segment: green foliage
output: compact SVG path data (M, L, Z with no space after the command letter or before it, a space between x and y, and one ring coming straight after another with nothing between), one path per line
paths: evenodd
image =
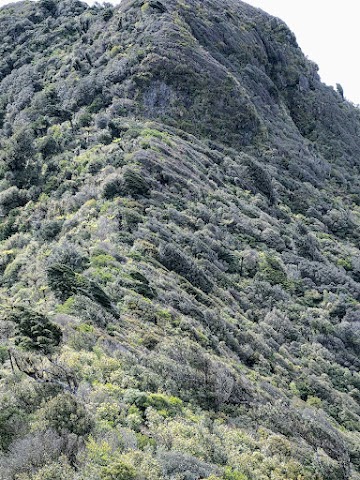
M248 480L249 477L242 473L237 470L234 470L230 468L226 468L225 471L223 478L225 480Z
M92 118L92 116L90 112L85 112L81 114L78 119L78 125L81 127L87 127L91 124Z
M56 10L56 2L53 0L40 0L40 5L42 9L52 14L55 14Z
M17 406L10 403L7 405L2 402L2 407L0 411L0 449L6 451L10 446L12 442L19 434L23 433L21 427L26 421L26 413L20 409Z
M47 426L55 430L60 434L65 432L74 433L80 436L84 436L90 432L92 425L90 417L82 403L76 399L76 397L68 393L62 393L47 402L42 413Z
M141 174L141 173L131 168L127 168L124 173L123 177L124 181L124 190L126 193L135 197L142 196L147 197L150 193L150 187L148 183L145 178Z
M29 128L24 127L18 130L7 144L5 150L5 159L6 165L12 175L12 180L18 188L28 187L39 180L39 165L36 159L36 152L34 144L34 132Z
M181 412L182 402L179 398L171 396L170 397L163 394L153 393L147 394L143 393L139 393L133 400L133 402L137 407L143 411L147 409L145 408L151 407L155 409L162 415L166 417L174 415Z
M5 190L0 193L0 207L3 213L4 214L8 214L13 208L20 207L26 204L29 199L27 190L20 190L14 186Z
M49 220L51 221L46 221L42 223L41 227L38 233L44 240L51 240L55 238L60 232L62 227L62 221L56 220Z
M241 159L244 164L247 168L248 183L249 181L248 187L255 192L259 192L266 196L269 200L272 205L275 201L275 194L273 186L271 177L263 165L258 162L250 157L244 155Z
M0 293L3 312L0 319L0 478L22 480L127 478L153 480L340 480L347 480L359 474L360 379L359 375L360 239L359 111L333 89L321 84L315 65L305 58L288 28L280 21L241 2L156 0L125 2L115 9L110 4L89 6L76 0L13 3L0 9L1 52L0 73Z
M265 280L266 280L272 285L281 284L285 285L287 278L285 273L281 264L276 257L266 256L260 264L261 272Z
M47 136L42 138L38 141L38 145L37 147L38 149L45 159L49 158L54 155L60 151L60 146L57 140L57 139L52 136Z
M213 286L211 281L207 278L199 268L181 252L175 247L169 244L162 246L160 253L160 262L167 268L174 271L183 276L192 284L207 293L211 292Z
M103 468L101 472L101 480L136 480L136 473L135 469L131 466L121 461L115 463Z
M153 299L156 295L154 290L150 285L148 280L144 275L139 272L135 271L131 272L130 271L130 276L134 282L133 284L132 282L131 288L136 292L148 298Z
M67 462L65 458L61 458L60 462L55 462L45 466L38 471L32 478L32 480L57 480L61 478L63 480L73 480L74 476L74 471Z
M16 221L18 212L16 210L12 210L7 217L6 221L0 224L0 240L2 241L7 239L13 235L18 232L18 226Z
M49 266L47 272L49 286L62 301L66 301L70 297L77 294L83 295L93 300L102 306L107 310L114 313L114 310L111 300L101 287L84 276L76 272L66 265L62 264L57 264Z
M56 264L49 267L47 271L48 282L49 286L62 301L66 300L73 295L77 293L77 285L76 274L71 268L66 265Z
M0 346L0 364L3 364L9 357L8 353L8 349L4 346Z
M103 187L103 194L104 198L109 199L111 199L124 193L124 184L123 179L121 176L115 175L117 176L112 177L108 180L106 182Z
M9 319L15 323L17 332L16 339L16 344L27 350L32 350L41 352L45 354L49 354L60 344L62 337L62 332L59 326L50 321L46 316L33 310L31 310L24 308L19 308L12 312Z

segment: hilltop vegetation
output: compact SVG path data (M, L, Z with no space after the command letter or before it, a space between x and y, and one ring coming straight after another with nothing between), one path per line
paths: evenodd
M0 480L360 480L360 230L360 111L344 100L341 93L320 83L316 65L305 58L286 24L237 0L123 0L120 6L89 6L73 0L45 0L12 4L0 10L0 276L1 315L0 320Z

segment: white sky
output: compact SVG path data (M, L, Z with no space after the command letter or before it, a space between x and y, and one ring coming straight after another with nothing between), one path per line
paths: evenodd
M244 0L250 4L260 8L275 16L282 18L296 35L299 46L307 56L318 64L320 77L326 83L332 85L339 83L344 87L345 97L356 104L360 104L360 66L358 52L360 41L360 0Z
M343 86L346 97L356 104L360 104L360 63L358 55L358 48L360 44L360 0L296 0L246 0L249 4L261 8L271 14L283 19L296 35L299 45L307 56L319 65L321 78L326 83L332 85L339 83ZM10 0L0 0L0 6L10 3ZM113 3L119 3L119 0L109 0Z

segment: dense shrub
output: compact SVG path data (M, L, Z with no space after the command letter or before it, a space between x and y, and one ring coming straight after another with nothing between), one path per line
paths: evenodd
M160 460L167 476L172 477L177 476L181 480L196 480L200 478L207 478L214 472L214 468L210 465L186 454L174 451L175 452L164 452L161 456Z
M132 466L125 463L121 461L115 463L103 468L101 472L101 476L102 480L136 480L136 470Z
M141 173L137 171L130 168L127 168L124 173L123 177L124 181L124 189L127 194L137 197L142 196L147 197L150 193L150 187L148 183Z
M64 301L72 295L77 293L78 285L75 272L71 268L66 265L62 264L55 264L48 267L47 271L48 281L50 287L61 300Z
M89 265L89 261L87 257L73 244L65 241L54 246L50 254L47 259L48 266L56 264L62 264L67 266L77 273L81 272Z
M24 308L19 308L13 312L9 318L16 324L17 335L16 338L16 344L28 350L33 350L42 352L46 354L50 353L60 344L62 337L61 329L44 315L35 311Z
M7 214L13 209L24 205L28 202L29 198L28 192L25 190L20 190L14 186L7 189L0 193L0 208L3 215Z
M107 179L103 186L103 196L107 199L111 199L117 196L120 196L125 193L124 182L123 178L119 175L114 175Z
M47 425L59 433L69 432L81 436L85 435L90 432L92 426L92 422L84 406L72 395L68 393L62 393L47 402L46 406L44 408L43 415Z
M208 294L212 290L213 284L196 265L196 264L187 257L179 250L175 247L169 244L161 246L159 253L161 263L167 268L174 271L180 275L184 276L188 281Z
M41 226L39 232L37 232L40 237L44 240L51 240L55 238L60 232L62 228L63 222L58 220L48 220L50 221L45 221L41 223Z
M359 204L360 113L338 93L320 83L316 67L303 56L291 31L280 21L242 2L214 0L123 1L115 10L110 4L89 6L76 0L13 3L0 9L0 281L0 477L5 480L89 480L129 478L136 480L336 480L355 480L359 470L360 379L358 305L360 299Z
M48 282L50 287L61 300L64 301L70 297L77 294L83 295L93 300L111 312L114 311L111 300L99 285L82 275L77 273L65 264L56 264L48 267L47 272Z

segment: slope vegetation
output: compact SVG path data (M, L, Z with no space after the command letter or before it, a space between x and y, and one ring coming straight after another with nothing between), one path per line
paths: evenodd
M15 3L0 10L0 276L0 480L360 480L360 249L360 135L360 111L320 81L316 65L305 58L286 24L237 0L124 0L119 7L90 7L72 0Z

